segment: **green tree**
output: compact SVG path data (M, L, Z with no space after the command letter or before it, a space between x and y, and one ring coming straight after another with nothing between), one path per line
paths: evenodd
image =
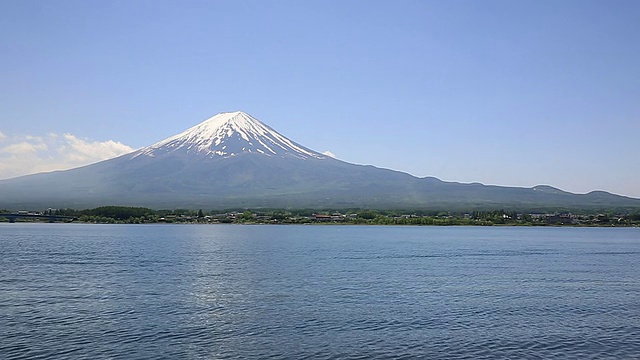
M253 219L253 215L250 211L246 210L245 210L240 217L242 218L240 219L247 221L247 220L251 220Z
M367 220L371 220L375 219L378 215L379 214L375 211L362 211L357 214L359 218L365 219Z

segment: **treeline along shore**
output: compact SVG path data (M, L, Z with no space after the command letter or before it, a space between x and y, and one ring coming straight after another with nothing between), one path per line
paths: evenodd
M51 216L59 216L73 219L74 222L104 224L147 224L158 223L203 224L227 223L234 224L324 224L409 225L434 225L449 226L456 225L479 226L505 225L520 226L640 226L640 209L631 210L614 210L534 211L525 212L498 210L462 212L435 211L427 210L382 210L360 209L321 210L305 209L260 209L192 210L188 209L158 210L142 207L105 206L97 208L81 210L69 209L47 209L42 211L24 210L0 210L0 214L13 214L32 215L20 217L17 222L51 222ZM9 218L0 215L0 222L8 222Z

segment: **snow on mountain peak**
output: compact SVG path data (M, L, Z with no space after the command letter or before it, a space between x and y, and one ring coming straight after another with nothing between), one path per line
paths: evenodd
M309 158L324 159L328 156L313 151L290 140L265 124L242 111L220 113L181 133L142 149L135 156L143 155L154 156L159 153L180 151L213 157L229 157L238 155L242 153L254 153L269 156L291 156L304 159Z

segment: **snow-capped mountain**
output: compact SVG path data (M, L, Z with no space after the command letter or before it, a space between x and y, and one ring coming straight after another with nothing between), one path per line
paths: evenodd
M179 152L201 156L226 158L245 153L261 154L266 156L293 157L302 159L311 158L324 159L326 156L309 149L290 140L273 129L245 112L238 111L218 114L193 127L188 129L181 133L161 141L134 153L134 156L151 156L164 155L168 153Z
M217 209L246 207L297 208L413 208L442 210L509 209L633 207L640 208L640 200L599 192L582 195L568 193L551 187L517 188L445 182L432 177L418 178L402 172L348 163L316 152L293 141L243 111L218 114L174 136L129 154L76 169L31 175L0 181L0 209L90 208L105 205L145 206L155 208L190 208Z

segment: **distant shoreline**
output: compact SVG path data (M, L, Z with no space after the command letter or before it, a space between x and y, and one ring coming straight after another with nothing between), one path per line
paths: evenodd
M173 223L161 222L132 223L122 222L95 222L73 221L71 222L54 222L58 224L102 225L170 225L193 226L210 226L214 225L231 226L350 226L354 227L361 226L424 227L517 227L540 228L640 228L640 224L574 224L489 224L485 225L477 224L389 224L363 223L259 223L261 222L230 223L212 222L208 223L200 222L177 222ZM13 223L0 220L0 224L54 224L55 223L45 221L17 221Z
M543 226L566 227L627 227L640 226L640 209L633 213L619 213L615 211L603 212L583 212L577 213L565 212L533 213L500 210L460 212L417 210L376 210L364 209L342 210L321 210L301 209L297 210L269 209L214 210L210 211L181 209L167 210L155 210L141 207L105 206L100 208L82 210L66 209L48 209L44 211L32 211L24 210L18 211L0 210L0 221L19 222L73 222L103 224L151 224L155 223L202 224L260 224L277 225L300 224L323 225L395 225L438 226Z

